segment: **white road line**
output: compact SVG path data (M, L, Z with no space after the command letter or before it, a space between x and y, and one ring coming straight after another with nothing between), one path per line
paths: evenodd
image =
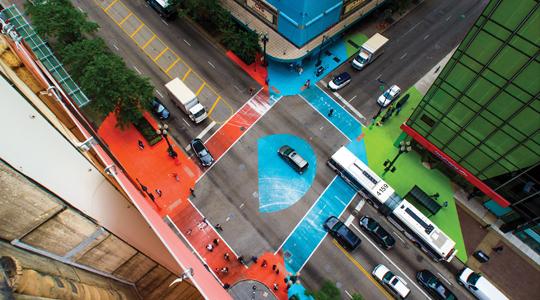
M347 226L351 225L354 220L355 216L351 214L350 216L349 214L349 216L344 223Z
M369 238L357 227L353 224L352 223L352 227L356 229L364 238L366 240L391 264L398 270L400 271L401 275L408 279L410 284L414 285L426 298L432 300L423 290L423 289L419 287L416 283L416 281L414 281L393 262L379 247L372 242L370 238Z
M327 116L322 113L319 111L310 103L301 95L299 94L298 96L305 101L308 105L312 107L314 111L318 113L324 118L328 120ZM339 128L331 122L329 121L330 124L344 136L347 140L351 141L347 135Z
M336 92L332 93L348 108L355 114L359 117L364 120L366 120L366 118L357 110L348 102L339 94ZM365 127L362 123L363 122L359 122L361 125Z
M242 90L238 87L235 85L232 86L241 93L242 93Z
M401 238L399 234L394 231L392 231L393 235L398 238L404 243L405 243L405 240Z
M382 74L382 73L378 75L380 76L377 76L375 80L379 80L377 79L381 78Z
M182 117L183 122L189 127L191 127L191 125L183 118Z
M403 54L400 58L400 60L406 57L407 55L407 53Z
M409 29L406 33L402 35L402 37L406 35L413 30L421 23L424 21L421 21L419 22Z
M208 133L216 124L215 120L214 122L213 120L206 128L201 131L201 132L197 137L197 138L202 139L202 137Z
M183 39L186 44L191 47L191 44L185 39Z
M348 101L349 103L357 97L357 95L355 95L349 100Z
M430 35L428 33L424 38L423 40L426 40Z
M119 51L119 47L115 44L112 44L114 48L118 51Z
M209 60L208 63L211 67L215 69L216 68Z
M297 228L307 216L310 212L315 206L321 198L324 193L332 184L338 177L337 174L328 185L319 196L315 202L314 202L310 208L291 231L289 234L275 252L274 255L278 253L279 251L290 237L294 232Z
M447 21L449 21L450 20L452 16L451 15L447 17L446 20Z
M141 75L142 75L141 71L135 66L133 66L136 71Z
M442 279L445 281L451 286L453 286L453 284L445 278L445 276L438 272L436 273L440 276L438 277Z
M326 233L319 243L314 249L311 254L310 254L302 265L299 269L298 272L300 272L314 254L318 248L322 243L328 233ZM347 204L344 208L338 217L339 220L343 214L346 210ZM351 199L350 198L348 202L350 205L350 203L358 193L355 192Z
M77 6L77 7L80 11L84 13L85 12L81 7Z
M164 20L160 18L163 23L168 26L170 25Z
M352 299L353 298L351 294L346 290L344 290L348 297Z
M185 147L184 148L186 152L189 152L191 149L191 145L189 144Z
M162 98L163 98L163 94L158 90L157 89L155 90L159 97L160 96Z

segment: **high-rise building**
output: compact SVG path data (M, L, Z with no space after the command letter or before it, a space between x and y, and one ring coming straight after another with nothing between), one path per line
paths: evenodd
M500 229L504 232L511 231L540 253L540 82L540 2L532 0L491 0L472 27L451 58L402 129L420 145L445 165L443 169L457 181L468 185L470 199L478 195L484 200L483 205L496 215L502 222Z

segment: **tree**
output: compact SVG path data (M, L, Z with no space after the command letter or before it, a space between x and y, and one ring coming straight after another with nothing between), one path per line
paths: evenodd
M87 65L80 79L80 84L82 88L93 101L90 104L95 111L104 116L112 112L116 113L118 122L117 125L122 128L142 117L141 108L149 108L153 89L148 79L137 76L132 70L127 68L119 56L108 54L96 55L94 60Z
M340 291L333 282L329 281L324 281L322 288L315 292L307 292L305 293L311 296L316 300L328 300L341 299L341 295Z
M356 293L354 294L353 294L351 299L354 300L362 300L364 299L362 295Z
M49 39L54 39L61 45L65 45L82 39L85 34L96 32L99 27L96 23L85 20L87 15L74 8L69 0L56 0L52 1L44 0L35 0L25 4L26 12L32 17L32 23L38 34Z
M62 60L70 74L77 80L80 79L86 68L90 63L94 61L95 57L110 53L104 41L100 38L96 38L94 39L84 39L67 45L59 50Z
M182 13L185 13L198 22L209 22L215 25L213 21L214 16L217 14L221 7L217 0L185 0L181 2L182 8L180 9Z

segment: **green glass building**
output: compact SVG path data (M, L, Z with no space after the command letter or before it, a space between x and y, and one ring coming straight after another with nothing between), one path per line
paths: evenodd
M438 161L442 161L442 169L456 181L462 183L470 193L471 198L478 197L484 201L484 205L504 223L500 228L504 232L513 232L539 253L540 249L540 92L540 2L533 0L492 0L488 4L409 119L401 128Z

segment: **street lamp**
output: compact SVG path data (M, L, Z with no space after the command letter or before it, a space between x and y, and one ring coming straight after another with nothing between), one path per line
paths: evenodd
M157 134L160 135L166 140L168 147L167 152L168 150L168 155L172 158L176 158L178 155L174 150L168 138L168 125L166 124L158 124L158 128L156 131Z
M384 171L382 175L383 176L389 171L393 173L396 169L394 166L395 163L401 154L410 152L413 149L410 145L410 141L401 141L399 144L399 149L397 154L392 161L388 160L385 161L383 165L385 166Z
M263 47L263 66L267 66L266 50L267 42L269 41L268 34L269 33L264 33L262 37Z
M321 60L321 55L323 46L328 37L325 35L323 35L323 36L320 47L319 46L319 51L317 60L316 65L317 67L321 65L322 61Z

